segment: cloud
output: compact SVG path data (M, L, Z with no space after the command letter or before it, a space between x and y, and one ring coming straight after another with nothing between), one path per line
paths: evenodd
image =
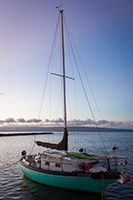
M119 126L123 126L125 124L122 122L109 121L105 120L100 120L96 123L99 125L106 125L114 127Z
M56 125L56 124L60 124L64 122L65 121L61 118L57 118L59 119L54 120L56 119L48 120L50 119L45 119L45 123L52 123Z
M75 125L83 125L81 126L90 125L95 125L96 124L93 120L89 119L85 120L76 119L68 121L68 125L70 126L73 125L77 126ZM55 119L50 120L48 119L45 120L45 123L50 123L56 125L61 124L65 121L61 118L59 118L55 120Z
M114 121L110 121L103 119L104 120L99 120L95 122L94 120L88 119L83 120L77 119L72 119L74 120L70 120L67 122L68 126L96 126L96 123L99 127L103 127L114 128L112 127L119 128L124 128L133 129L133 122L124 122L120 121L118 122ZM8 118L5 120L0 120L0 125L2 126L4 123L9 124L13 123L17 125L20 123L26 124L31 125L29 124L34 125L32 124L37 123L44 126L49 126L47 125L54 126L63 126L64 120L61 118L49 120L50 119L45 119L45 121L43 121L40 119L33 118L31 119L26 120L23 118L19 118L16 120L13 119L15 118Z
M16 121L12 118L8 118L4 121L7 123L15 123Z
M55 120L55 123L63 123L65 121L61 118L59 118Z
M2 120L1 121L0 119L0 124L2 124L6 122Z
M99 125L102 125L109 124L109 121L105 120L101 120L97 121L98 126Z
M83 126L88 125L95 125L95 122L93 120L89 119L85 120L75 119L67 122L69 123L67 124L72 125L79 125Z
M4 93L0 92L0 95L4 95Z
M24 118L20 118L16 120L19 122L24 123L26 122Z
M88 126L86 125L91 126L96 126L94 125L102 126L106 126L111 127L109 126L113 127L120 126L124 126L124 123L123 122L119 122L104 120L95 121L90 119L83 120L77 119L72 119L74 120L69 120L68 123L69 126L77 126L75 125L82 126ZM48 119L45 120L46 125L47 123L51 124L56 125L60 124L64 122L62 118L58 118L58 119L55 120L55 119L50 120Z
M96 125L104 127L120 127L124 128L123 127L132 125L133 121L132 123L130 122L129 124L127 123L122 122L110 121L103 119L105 120L100 120L96 121L89 119L83 120L77 119L79 120L73 119L75 120L68 121L68 125L73 125L84 126L88 126L86 125L90 126L94 126Z
M39 123L43 121L40 119L34 119L36 118L26 120L23 118L18 118L16 122L16 120L13 119L15 118L8 118L5 120L0 120L0 124L7 123L19 123L17 124L22 123Z
M25 122L28 123L39 123L43 121L41 119L37 119L33 118L34 119L30 119Z

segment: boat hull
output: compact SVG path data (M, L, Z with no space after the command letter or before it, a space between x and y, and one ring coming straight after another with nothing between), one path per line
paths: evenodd
M54 173L39 171L28 166L27 166L21 162L20 164L22 172L24 173L25 177L26 177L31 180L38 183L54 187L70 190L80 191L84 192L101 193L102 191L104 192L109 184L115 181L117 179L104 179L103 186L102 188L102 179L94 179L90 176L74 175L67 175L63 174L57 175Z

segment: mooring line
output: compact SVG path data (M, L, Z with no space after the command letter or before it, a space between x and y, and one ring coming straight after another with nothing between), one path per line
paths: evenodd
M21 160L19 158L19 160L13 163L12 164L5 167L4 166L0 168L0 170L6 169L11 167L12 166L16 164Z

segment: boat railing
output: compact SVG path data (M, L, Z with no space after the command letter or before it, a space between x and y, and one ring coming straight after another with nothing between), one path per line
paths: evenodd
M94 157L98 160L102 162L102 161L104 162L104 166L107 167L108 171L115 170L123 170L124 173L126 171L126 167L125 167L127 163L127 157L125 156L97 156L99 157Z
M108 171L120 171L124 172L126 171L127 157L125 156L99 156L93 155L93 159L71 159L60 155L59 154L57 158L54 154L47 154L43 155L33 155L25 156L25 160L29 162L30 164L35 162L39 163L40 167L41 167L42 162L46 162L49 161L51 163L56 163L61 165L65 164L70 165L72 165L73 162L87 162L98 161L103 167L107 168Z

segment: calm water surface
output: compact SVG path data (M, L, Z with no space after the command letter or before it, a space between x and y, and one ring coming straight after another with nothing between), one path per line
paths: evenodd
M33 143L35 139L39 140L43 140L53 142L57 142L61 139L62 135L61 133L56 133L51 135L29 136L0 137L0 199L18 199L35 200L39 199L46 200L71 200L78 200L82 199L87 200L101 200L101 195L84 194L84 193L68 191L52 188L35 183L28 180L24 177L20 169L19 162L13 165L11 164L18 161L21 157L21 152L24 148L28 154L31 150ZM116 181L108 187L104 195L105 200L133 200L133 132L114 132L104 133L104 132L100 134L102 134L105 145L109 154L127 156L128 160L127 168L128 172L130 172L132 180L130 182L123 185ZM104 150L101 142L98 133L92 132L87 133L86 132L82 132L78 133L69 133L69 151L77 151L80 147L84 147L88 153L92 153L99 154L103 155ZM40 147L36 147L33 149L33 153L43 152L44 148ZM119 148L117 151L113 151L110 147L115 146Z

